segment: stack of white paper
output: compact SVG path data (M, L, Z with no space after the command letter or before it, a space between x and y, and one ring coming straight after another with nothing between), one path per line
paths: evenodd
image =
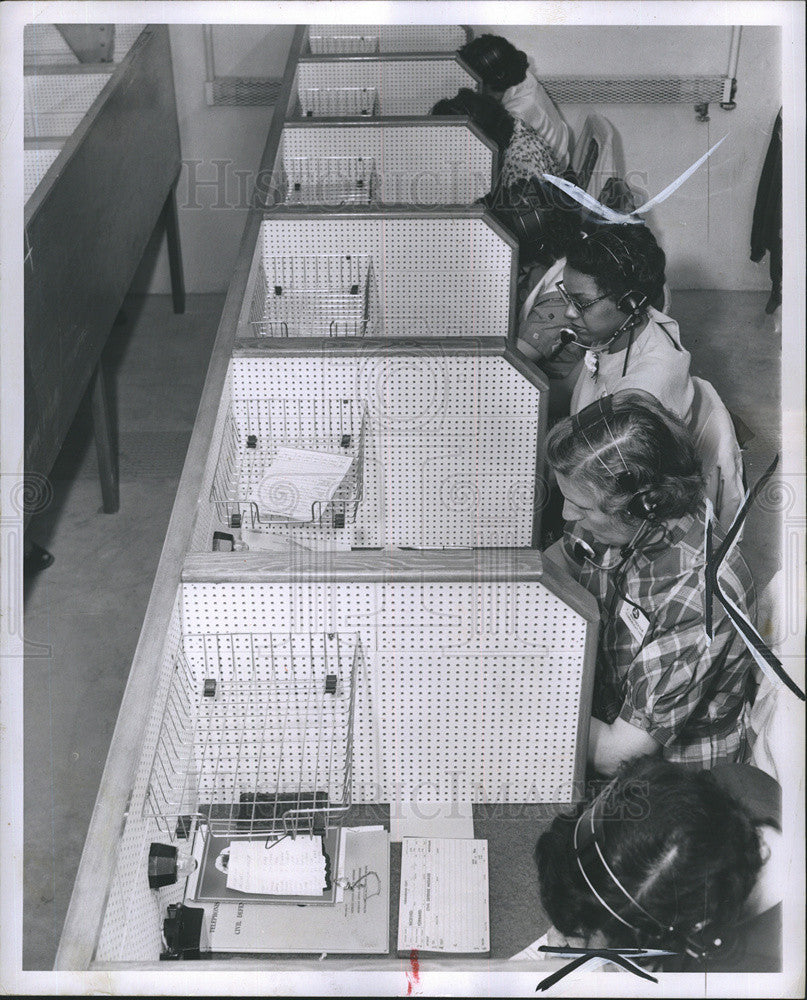
M300 836L276 841L245 841L235 840L230 844L227 868L227 887L239 891L267 895L302 895L309 896L321 894L326 888L326 861L321 837Z
M257 489L257 500L261 512L295 521L307 522L313 520L332 499L350 471L354 458L348 455L280 447L275 458ZM314 508L315 503L321 504L319 509Z

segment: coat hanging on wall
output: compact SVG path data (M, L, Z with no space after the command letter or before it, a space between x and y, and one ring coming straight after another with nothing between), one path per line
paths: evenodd
M755 262L761 261L767 249L770 254L770 273L772 288L766 311L770 315L781 303L782 261L782 109L780 108L773 128L758 187L752 222L750 259Z

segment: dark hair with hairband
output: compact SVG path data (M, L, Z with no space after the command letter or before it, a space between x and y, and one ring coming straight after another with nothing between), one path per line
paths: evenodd
M514 129L514 119L499 102L489 95L478 93L468 88L461 88L453 98L445 98L435 103L430 112L431 115L439 116L446 115L467 115L497 146L500 152L504 151L511 141Z
M730 949L731 927L738 918L762 866L759 836L748 813L705 772L695 772L656 758L645 758L625 765L617 778L587 807L581 805L577 815L557 817L535 846L543 904L554 925L567 936L602 930L611 945L629 944L681 951L701 960Z
M589 235L581 235L569 244L566 256L567 265L594 279L601 293L615 299L619 308L628 315L643 309L649 304L660 307L664 299L666 257L649 228L645 224L603 225Z
M528 58L525 53L518 49L504 37L491 34L484 34L467 43L459 49L458 53L465 63L479 75L484 85L495 91L504 91L524 81L528 66Z

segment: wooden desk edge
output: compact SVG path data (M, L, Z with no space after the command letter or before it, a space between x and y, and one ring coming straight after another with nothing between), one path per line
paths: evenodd
M224 306L193 431L152 590L110 746L55 961L56 970L87 970L95 951L117 857L121 826L139 758L142 736L150 708L153 668L163 646L179 585L183 558L188 550L203 469L236 330L238 315L260 224L260 209L252 208L247 219L236 268ZM304 26L296 26L280 92L263 155L262 167L275 161L285 113L305 32ZM127 58L133 57L134 45Z

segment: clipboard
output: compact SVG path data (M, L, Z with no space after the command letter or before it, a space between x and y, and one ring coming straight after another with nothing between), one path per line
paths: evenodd
M189 899L198 901L225 902L232 901L256 904L307 904L334 904L337 898L341 828L328 828L325 833L323 847L328 863L330 875L328 888L316 896L304 895L265 895L241 892L227 887L227 875L215 866L216 859L234 838L214 836L206 829L197 833L194 854L198 862L197 869L188 879L186 895ZM264 842L267 835L260 835L241 839Z
M344 882L343 897L332 906L303 905L297 897L294 903L269 906L243 896L238 900L201 900L190 904L204 909L202 938L206 943L206 949L217 954L389 954L390 861L389 832L380 827L342 829L342 839L345 847L342 868Z

